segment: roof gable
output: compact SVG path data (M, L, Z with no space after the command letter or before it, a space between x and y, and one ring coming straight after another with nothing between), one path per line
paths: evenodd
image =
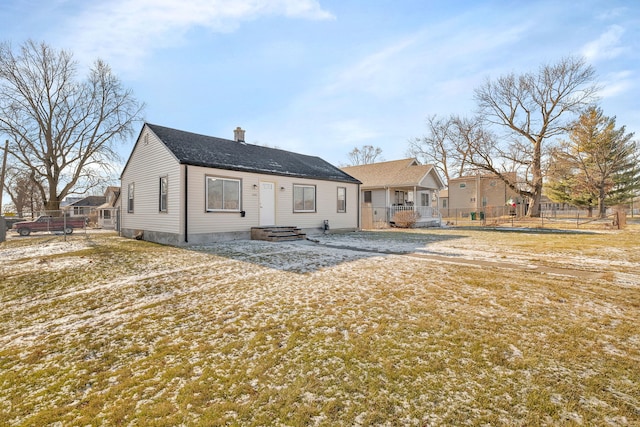
M68 205L68 206L79 207L97 207L103 204L106 200L105 196L88 196L83 198Z
M261 146L220 138L202 135L146 123L146 125L160 140L181 164L247 172L345 182L360 183L357 179L318 157L299 154L283 150Z
M399 160L375 163L341 168L342 170L361 181L364 188L371 188L391 186L420 186L424 183L427 176L431 176L441 189L443 186L442 181L432 165L420 165L415 158L408 158Z

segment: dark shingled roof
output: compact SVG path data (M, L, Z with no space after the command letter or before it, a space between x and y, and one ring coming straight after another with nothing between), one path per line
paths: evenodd
M96 207L104 204L106 200L106 196L87 196L87 197L72 203L67 206L80 207Z
M181 164L231 170L333 181L359 183L361 182L331 164L318 157L299 154L287 151L225 139L187 132L147 123L149 128L166 146L175 156Z

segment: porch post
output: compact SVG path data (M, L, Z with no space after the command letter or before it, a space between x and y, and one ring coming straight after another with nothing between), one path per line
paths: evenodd
M387 224L389 224L391 220L390 213L391 204L390 203L389 187L385 187L385 215Z

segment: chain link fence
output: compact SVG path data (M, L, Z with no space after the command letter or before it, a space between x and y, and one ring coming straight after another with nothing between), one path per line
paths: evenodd
M79 235L95 232L109 231L118 232L119 228L120 215L119 208L84 208L82 209L44 210L33 212L24 212L20 215L8 213L0 221L0 226L4 224L4 239L20 237L52 235L65 237L72 234ZM0 231L0 242L2 235Z
M603 218L597 217L597 212L577 209L571 210L542 210L540 217L531 218L527 216L523 205L512 206L487 206L480 209L441 209L443 225L462 227L483 226L502 226L544 228L599 228L604 229L623 228L626 223L627 213L625 208L612 208L607 211L607 215Z

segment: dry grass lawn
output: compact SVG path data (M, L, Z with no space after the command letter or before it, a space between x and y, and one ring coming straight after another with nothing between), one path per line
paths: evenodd
M11 240L0 245L0 425L7 426L162 426L269 425L292 426L583 425L640 426L640 227L631 224L627 230L572 233L534 231L491 231L452 229L367 232L319 237L316 243L235 242L187 249L162 246L108 235L74 236L65 241L55 236Z

